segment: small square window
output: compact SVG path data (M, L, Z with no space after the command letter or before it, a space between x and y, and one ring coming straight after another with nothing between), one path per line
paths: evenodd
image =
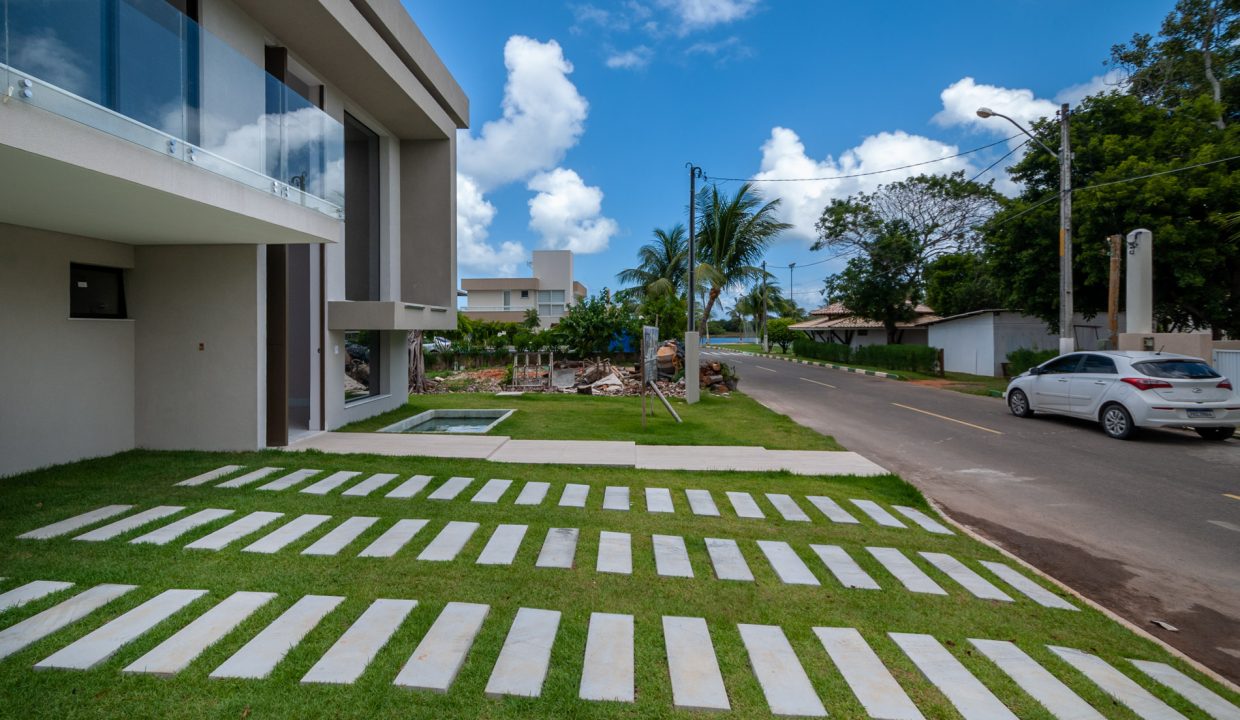
M521 290L520 293L520 297L523 299L528 299L529 297L529 290Z
M70 318L123 319L127 317L123 279L123 270L119 268L70 263Z

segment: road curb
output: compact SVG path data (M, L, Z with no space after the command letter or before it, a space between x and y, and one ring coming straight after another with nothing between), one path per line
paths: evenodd
M870 376L901 381L907 380L906 378L898 374L880 371L867 370L841 365L818 361L790 358L769 354L718 348L711 348L724 352L778 360L794 364L809 365L833 369Z
M995 550L1017 564L1060 588L1084 604L1098 611L1107 617L1141 637L1153 642L1194 669L1207 676L1232 692L1240 693L1240 687L1217 672L1186 654L1137 624L1084 595L1070 586L1045 572L1021 558L997 543L951 517L939 503L926 494L918 487L926 501L936 512L953 526L969 537ZM917 487L910 480L904 480Z

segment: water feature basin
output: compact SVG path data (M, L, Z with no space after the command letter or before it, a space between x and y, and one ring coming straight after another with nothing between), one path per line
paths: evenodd
M435 409L423 412L383 428L378 432L401 433L422 433L481 434L487 432L514 413L516 409Z

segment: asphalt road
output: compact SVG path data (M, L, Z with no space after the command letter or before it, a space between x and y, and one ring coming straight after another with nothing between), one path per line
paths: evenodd
M1011 416L1002 400L778 360L711 351L702 354L736 365L743 391L769 407L837 440L912 482L953 517L1094 600L1143 627L1232 680L1240 683L1240 439L1208 443L1187 430L1144 431L1133 441L1114 441L1089 422L1046 416L1022 419ZM1152 620L1170 622L1179 632L1161 629Z

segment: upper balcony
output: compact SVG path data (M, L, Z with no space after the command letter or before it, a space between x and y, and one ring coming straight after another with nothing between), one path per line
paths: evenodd
M0 79L6 92L0 118L0 159L7 168L0 186L12 211L0 211L0 221L133 242L334 242L341 238L344 201L344 132L341 123L163 0L0 0Z

